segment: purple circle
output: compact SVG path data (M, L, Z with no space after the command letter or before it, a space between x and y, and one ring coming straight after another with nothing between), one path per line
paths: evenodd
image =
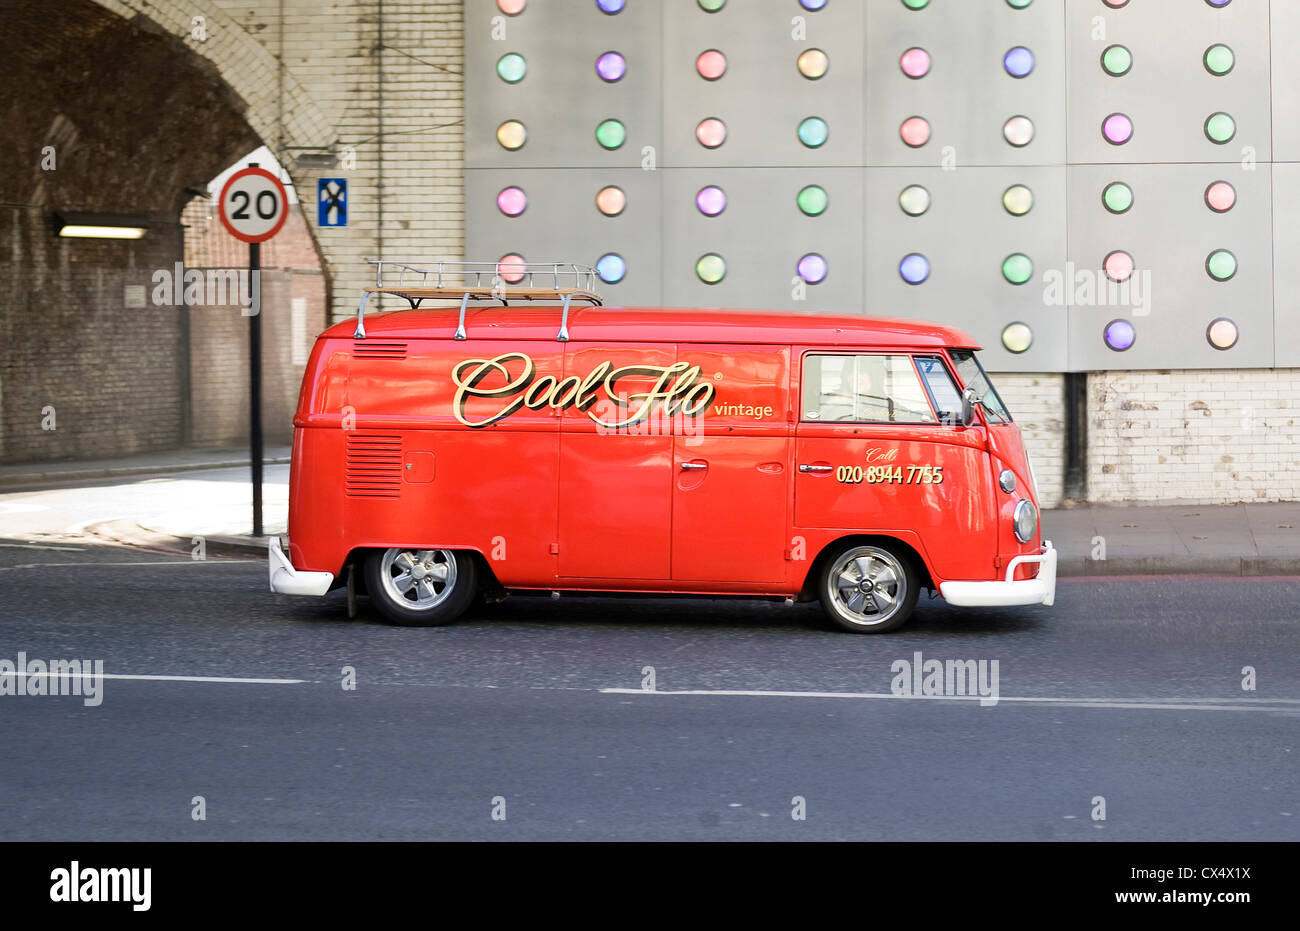
M823 256L815 253L810 253L803 256L797 264L797 273L806 283L813 284L819 283L825 279L828 269L827 263Z
M598 74L604 81L612 83L621 79L626 72L626 62L622 55L613 51L602 54L596 61L596 70Z
M1017 78L1023 78L1033 71L1035 61L1032 52L1026 47L1016 47L1009 50L1004 57L1004 67L1008 74Z
M904 257L899 266L899 272L904 281L910 284L917 285L928 279L930 272L930 264L924 255L913 253Z
M596 0L596 4L601 11L609 15L613 15L621 12L625 5L626 0Z
M1108 323L1104 331L1104 338L1108 347L1116 351L1124 351L1128 349L1134 344L1136 336L1135 330L1132 324L1125 320L1117 319Z
M719 186L706 186L697 193L696 202L698 209L707 216L717 216L725 209L727 200L725 193Z
M1127 143L1133 135L1133 125L1131 119L1123 113L1113 113L1104 120L1102 127L1103 135L1106 141L1114 145L1121 145Z
M1216 8L1221 8L1227 6L1232 0L1206 0L1207 4Z

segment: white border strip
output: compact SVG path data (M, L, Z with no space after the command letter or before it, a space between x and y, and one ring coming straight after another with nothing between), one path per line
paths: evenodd
M1081 708L1200 711L1300 711L1300 699L1183 699L1167 701L1005 696L998 696L995 703L1039 704ZM751 690L684 690L674 691L627 688L605 688L598 690L604 694L641 695L801 698L910 701L915 700L994 703L992 698L978 695L954 696L932 695L897 695L890 693Z

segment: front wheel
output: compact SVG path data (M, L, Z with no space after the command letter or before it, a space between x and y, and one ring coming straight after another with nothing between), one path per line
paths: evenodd
M841 629L856 633L883 633L897 629L905 623L915 606L919 593L918 578L911 559L901 551L886 545L855 544L846 547L828 561L821 577L820 596L825 612Z
M446 550L418 550L398 547L372 552L367 558L365 566L367 589L376 608L391 623L403 626L438 626L451 623L465 611L477 591L475 563L468 553Z

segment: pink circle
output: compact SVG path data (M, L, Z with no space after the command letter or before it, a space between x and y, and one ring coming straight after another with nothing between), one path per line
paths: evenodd
M1126 143L1133 136L1133 125L1131 119L1123 113L1113 113L1105 119L1102 129L1104 138L1109 142L1117 145Z
M524 191L517 187L509 187L502 190L497 197L497 203L500 210L505 215L514 217L523 213L527 204L527 198Z
M726 138L726 125L718 118L708 118L699 123L696 130L696 135L699 142L704 146L711 149L721 146Z
M527 0L497 0L497 4L502 13L512 16L517 15L522 12L526 5Z
M1206 191L1205 197L1207 205L1214 211L1221 213L1226 212L1234 207L1236 200L1236 192L1234 187L1226 181L1219 181L1212 184Z
M502 257L499 261L497 267L497 273L506 283L517 283L525 277L526 268L525 259L517 253L512 253Z
M726 70L726 56L718 50L707 50L698 56L696 62L697 71L704 79L712 81L722 77Z
M900 66L904 74L911 78L920 78L926 75L930 69L931 61L929 53L921 48L912 48L903 53L900 59Z
M1124 282L1132 275L1135 265L1132 256L1123 251L1114 251L1107 255L1104 261L1103 266L1108 277L1117 282Z
M930 140L931 128L927 120L920 117L911 117L903 122L900 128L900 137L905 144L911 147L919 147L924 145Z

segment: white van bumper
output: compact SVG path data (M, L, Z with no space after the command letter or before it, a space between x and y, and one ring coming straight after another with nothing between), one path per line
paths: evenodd
M334 580L333 574L328 572L296 570L282 549L278 537L272 536L268 543L268 568L270 591L285 594L322 596L328 591Z
M1057 553L1050 541L1044 541L1042 554L1036 555L1024 555L1013 558L1008 565L1005 581L951 581L940 583L940 595L951 604L958 606L1018 606L1040 604L1051 606L1054 602L1056 583ZM1031 580L1012 581L1015 570L1020 564L1040 563L1039 575Z

